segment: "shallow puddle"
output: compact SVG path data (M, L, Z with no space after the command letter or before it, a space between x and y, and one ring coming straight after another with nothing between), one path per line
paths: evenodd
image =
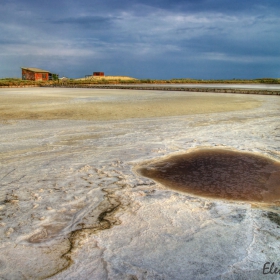
M166 159L157 161L141 167L136 170L144 176L152 179L170 188L181 191L200 196L220 199L246 201L272 203L280 202L280 163L268 158L250 153L241 152L219 149L205 149L181 155L172 156Z

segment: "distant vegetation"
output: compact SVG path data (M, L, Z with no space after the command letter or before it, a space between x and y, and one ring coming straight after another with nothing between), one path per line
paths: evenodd
M196 84L206 83L210 83L235 84L251 84L249 83L256 84L262 83L269 84L280 84L280 79L270 78L251 79L251 80L245 79L241 79L221 80L213 80L193 79L183 78L181 79L159 80L149 80L151 79L143 80L139 80L143 83L180 83L185 84L192 83Z
M0 86L24 86L31 85L35 85L37 84L33 81L24 80L17 78L2 78L4 79L0 79Z
M46 84L49 84L58 83L58 77L55 73L55 80L53 81L44 82L42 81L37 81L23 80L19 78L6 78L0 79L0 87L3 86L38 86Z
M98 79L65 79L57 81L49 81L45 82L41 81L34 81L24 80L17 78L4 78L0 80L0 86L30 86L51 85L57 83L67 85L77 84L75 85L98 84L158 84L182 84L195 83L199 84L204 83L213 83L232 84L230 83L239 84L250 84L248 83L257 84L280 84L280 79L270 78L263 78L248 80L242 79L220 80L213 80L191 79L185 78L179 79L161 80L143 79L137 80L139 79L108 79L104 78Z

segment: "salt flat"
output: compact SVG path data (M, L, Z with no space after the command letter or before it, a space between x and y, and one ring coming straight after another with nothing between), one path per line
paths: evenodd
M241 99L236 96L219 95L209 93L200 95L193 93L188 94L172 93L164 91L157 93L153 91L118 90L94 89L68 89L31 88L27 89L6 89L0 96L0 120L24 119L45 120L58 119L91 120L113 120L133 118L172 116L207 113L233 111L253 108L262 104L256 99L249 98Z
M280 161L280 100L278 96L151 91L128 91L118 90L29 88L31 89L0 89L0 154L1 160L0 187L0 277L7 279L226 279L264 279L263 266L267 262L277 262L279 255L279 225L270 217L278 217L279 207L276 202L272 205L237 201L233 202L196 196L170 189L136 173L134 168L146 161L205 148L215 148L252 152ZM265 279L275 279L275 275L268 274Z

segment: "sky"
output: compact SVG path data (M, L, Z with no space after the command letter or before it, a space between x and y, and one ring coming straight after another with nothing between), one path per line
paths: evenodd
M222 0L104 0L50 0L46 1L30 0L0 0L0 78L9 77L21 77L21 67L37 67L71 78L80 78L102 70L107 75L119 75L145 79L161 79L184 78L207 79L249 79L265 77L280 78L280 0L248 0L244 1Z

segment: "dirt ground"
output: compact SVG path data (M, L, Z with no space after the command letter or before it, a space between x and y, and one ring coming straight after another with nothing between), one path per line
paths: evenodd
M116 120L132 118L143 118L185 115L207 113L223 112L252 109L260 106L262 102L255 99L251 96L243 96L231 94L189 93L150 91L124 90L75 89L28 88L26 89L0 89L0 120L33 119L45 120L56 119L91 120Z

